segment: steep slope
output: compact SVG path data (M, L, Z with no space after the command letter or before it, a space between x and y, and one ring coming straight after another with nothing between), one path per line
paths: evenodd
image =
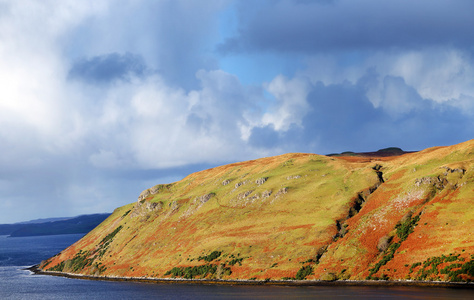
M453 146L432 148L419 152L390 157L350 156L332 157L309 154L289 154L228 165L192 174L178 182L166 185L158 185L144 191L136 202L117 209L108 219L75 244L40 265L42 270L102 276L119 276L165 278L268 279L408 279L457 281L474 279L474 209L474 140Z

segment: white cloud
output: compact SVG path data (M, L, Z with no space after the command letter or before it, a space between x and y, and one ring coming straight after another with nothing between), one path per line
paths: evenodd
M64 137L64 129L68 130L71 126L68 111L68 100L74 96L68 91L64 80L68 66L67 61L63 55L60 43L70 29L86 17L97 12L99 5L73 1L62 1L60 5L51 1L11 1L4 5L7 12L0 17L0 34L2 42L0 44L0 79L2 86L0 105L0 136L24 148L28 145L32 146L35 150L54 151L55 144L59 145L62 141L54 141L60 136Z
M455 107L471 107L469 98L474 96L474 62L468 52L449 46L444 47L426 48L418 50L371 51L355 53L339 53L319 55L314 55L307 58L307 68L299 72L299 76L307 76L312 83L321 82L326 85L343 83L347 81L355 84L369 73L372 80L365 82L366 95L376 108L383 102L392 104L384 109L393 109L394 114L409 112L409 108L415 105L412 101L418 101L417 97L407 98L402 90L395 91L390 84L391 80L385 78L401 78L407 87L412 88L421 98L440 103L446 102Z
M414 87L423 98L427 99L431 99L437 102L444 102L453 99L458 99L461 94L467 94L474 95L474 85L472 79L474 76L473 63L468 54L462 51L447 47L449 48L426 49L422 51L413 51L402 53L398 58L394 59L389 71L393 75L403 77L408 84Z
M245 149L245 143L241 135L241 126L248 123L245 115L254 106L251 102L260 97L259 90L248 89L241 85L235 77L222 71L201 71L196 74L202 85L200 89L185 92L182 88L170 87L157 75L118 84L111 90L103 90L103 100L95 102L95 109L98 113L92 115L82 114L80 124L87 124L83 136L96 141L88 160L96 167L115 168L167 168L205 162L212 163L228 161L229 157L239 157L245 160L252 152Z
M405 115L411 112L414 108L418 106L421 99L419 95L415 89L407 85L402 77L386 76L383 81L383 89L381 101L381 106L387 113L393 117L397 117Z
M301 120L305 115L309 107L306 99L310 88L310 84L306 79L297 77L290 79L283 76L279 75L268 84L266 86L267 91L271 93L276 98L276 102L273 108L270 108L268 112L263 115L262 121L263 125L267 125L272 124L276 130L287 130L292 125L301 126Z

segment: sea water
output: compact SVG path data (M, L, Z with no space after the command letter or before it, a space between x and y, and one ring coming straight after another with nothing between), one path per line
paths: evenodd
M0 299L112 299L116 300L121 299L474 299L474 290L464 289L413 287L326 287L314 286L310 287L260 286L234 286L191 284L118 282L106 281L94 281L42 275L35 275L24 269L54 255L79 239L83 235L65 235L34 237L8 238L0 235Z

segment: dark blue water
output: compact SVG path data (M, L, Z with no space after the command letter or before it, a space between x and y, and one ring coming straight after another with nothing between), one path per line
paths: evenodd
M41 261L50 257L58 253L81 238L85 234L70 234L66 235L41 236L33 237L24 237L12 238L0 235L0 266L29 266L37 264Z
M37 263L57 253L80 238L82 235L61 235L55 236L12 238L0 237L0 299L117 299L441 299L474 299L474 290L439 288L398 287L291 287L269 286L230 286L187 284L155 284L101 281L92 281L32 274L28 271L22 270L23 268Z

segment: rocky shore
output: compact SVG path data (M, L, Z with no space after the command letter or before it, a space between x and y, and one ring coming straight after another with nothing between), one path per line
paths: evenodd
M381 286L385 286L389 287L400 286L437 287L452 288L474 289L474 282L467 282L423 281L414 281L402 280L398 281L380 280L338 280L334 281L312 280L235 280L203 279L160 278L140 277L123 277L97 276L51 271L44 271L39 268L38 264L24 269L30 271L36 275L46 275L63 277L77 279L93 280L116 281L126 281L146 283L192 284L225 285L266 285L289 286Z

